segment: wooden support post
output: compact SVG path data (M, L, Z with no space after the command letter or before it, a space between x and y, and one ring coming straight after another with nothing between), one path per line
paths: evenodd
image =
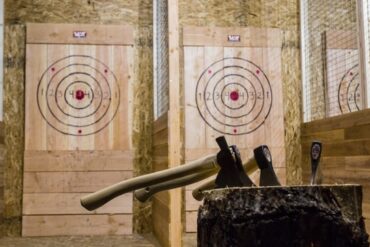
M169 136L169 168L178 166L181 162L181 158L180 131L180 79L179 70L180 66L179 51L180 47L179 42L178 4L178 0L168 0L168 20L169 42L169 112L168 116ZM182 240L181 210L182 206L181 189L175 189L170 191L170 246L181 246Z
M369 57L369 44L368 15L367 10L368 12L368 6L367 1L363 0L357 0L357 12L358 36L359 58L360 78L363 95L362 96L362 108L369 108L370 104L370 86L368 82Z

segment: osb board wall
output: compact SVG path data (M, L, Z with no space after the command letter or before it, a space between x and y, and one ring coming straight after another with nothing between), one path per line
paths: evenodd
M265 27L278 28L282 30L281 63L281 72L283 87L283 94L285 137L285 145L289 147L286 151L286 175L288 184L297 184L301 182L301 169L299 163L301 159L300 146L301 103L300 57L299 42L299 0L247 1L241 0L221 1L215 0L205 1L191 0L193 1L179 0L180 24L181 27L188 26L206 26L233 27L237 26L244 27ZM183 54L180 60L183 61ZM183 91L181 96L184 97Z
M56 0L30 1L23 0L15 2L11 0L5 0L5 20L4 79L4 118L6 149L13 151L6 156L4 195L4 220L6 227L7 235L19 235L21 228L21 212L23 155L24 125L24 79L25 45L25 23L29 22L40 23L80 23L103 24L128 24L134 27L135 40L134 49L134 64L135 70L133 82L133 125L132 130L133 146L135 150L134 159L134 176L151 171L152 99L152 1L146 0L135 0L131 1L117 0L111 1L95 0L83 1L73 0L61 2ZM151 203L141 204L134 202L133 231L138 232L151 232Z
M319 166L320 174L319 180L324 184L345 183L350 183L361 184L363 187L363 215L366 220L366 226L368 233L370 230L370 171L370 109L359 111L308 123L302 125L302 154L303 182L308 184L311 172L309 156L311 142L314 140L320 140L323 144L323 149Z
M185 139L185 162L189 162L218 151L218 147L214 139L221 135L225 135L229 145L237 145L244 161L253 157L253 149L264 144L269 146L273 159L273 165L281 183L285 185L285 151L282 86L281 75L281 30L274 28L242 28L234 27L230 28L210 27L184 27L183 33L184 59L184 71ZM191 194L194 185L186 186L186 231L195 232L197 227L196 220L198 207L201 203L194 200ZM230 35L239 35L240 41L227 41Z
M3 220L4 202L4 163L5 154L4 135L4 126L3 122L0 122L0 221L1 223L4 219ZM0 225L0 236L1 238L4 234L4 230L1 224Z
M80 204L81 197L99 189L132 177L132 154L131 135L133 60L133 30L131 26L119 25L55 24L42 24L28 23L27 28L26 56L25 151L24 159L22 236L83 235L94 235L111 234L119 235L132 233L132 193L128 193L97 210L92 212L83 209ZM86 32L86 38L73 38L77 29L80 35Z
M165 246L169 245L170 241L169 237L170 225L170 214L169 201L170 196L168 191L165 191L158 193L153 197L152 214L153 226L153 230L160 243ZM158 171L163 170L168 168L168 115L166 112L153 123L153 171Z
M325 56L323 55L325 42L323 42L322 34L326 31L334 30L353 31L357 31L356 18L356 0L343 0L331 1L313 0L308 2L309 10L307 14L308 32L306 37L305 35L306 45L309 50L309 64L305 66L308 74L309 72L309 81L307 88L303 89L308 95L310 104L306 110L310 112L311 120L321 119L325 117L325 97L324 70ZM338 42L340 38L343 41L343 37L338 37Z

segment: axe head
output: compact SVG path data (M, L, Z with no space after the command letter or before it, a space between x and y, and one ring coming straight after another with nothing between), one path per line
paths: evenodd
M310 154L311 158L311 179L310 183L311 185L316 184L317 171L317 167L318 168L322 150L322 143L318 141L313 141L311 145L311 150Z
M221 150L217 153L217 162L220 166L220 170L217 175L215 182L217 188L234 187L238 187L253 186L254 184L247 175L244 169L238 148L234 145L229 147L224 136L216 138L216 141L219 146Z
M272 157L269 149L266 145L262 145L254 149L254 156L261 171L260 178L260 186L277 186L281 185L274 171L272 163Z

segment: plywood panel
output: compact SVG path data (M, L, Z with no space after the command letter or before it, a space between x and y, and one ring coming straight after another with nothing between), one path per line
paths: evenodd
M184 152L186 161L194 160L211 153L216 153L218 149L215 139L219 136L224 135L229 144L237 145L241 153L243 160L253 157L253 149L262 144L268 145L271 151L274 165L283 183L285 183L285 161L286 157L282 90L281 63L281 31L277 29L261 28L252 28L184 27L183 33L184 55L184 90L185 148ZM186 212L192 212L199 204L191 199L190 191L186 191ZM195 221L185 217L190 221L185 224L187 229L195 229Z
M26 90L26 118L23 195L23 234L31 236L90 234L122 234L131 233L132 207L132 194L128 194L113 201L93 212L86 211L79 203L80 197L112 184L132 177L133 172L132 127L134 52L132 27L116 25L107 26L63 24L30 24L27 29Z
M28 172L37 171L112 171L132 171L133 151L110 150L106 151L99 150L101 151L26 151L24 155L25 166L24 167L24 171Z
M40 193L71 192L94 192L100 189L121 181L132 177L132 171L101 171L97 172L24 172L24 193Z
M132 194L126 194L115 199L96 210L92 211L88 211L81 207L80 202L80 198L88 194L86 193L34 193L30 194L25 194L23 198L23 215L40 215L44 214L51 215L62 215L66 214L70 215L77 214L123 214L123 213L130 214L132 213Z
M47 24L29 23L27 26L27 43L34 44L82 44L127 45L134 45L133 31L132 27L119 25L73 24Z
M22 236L46 236L69 235L117 235L130 234L132 233L131 226L132 216L123 214L119 215L111 214L113 215L65 215L61 216L57 215L53 216L23 216L23 225Z

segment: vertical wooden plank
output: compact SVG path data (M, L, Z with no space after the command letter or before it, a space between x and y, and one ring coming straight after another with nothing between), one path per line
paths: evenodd
M46 132L47 126L46 122L42 119L36 99L37 91L37 86L40 80L40 75L44 72L47 67L47 45L34 45L28 44L26 48L26 57L28 58L33 57L40 58L36 61L32 61L29 59L27 59L26 68L26 100L25 104L26 108L25 115L25 150L47 150L46 139L44 136ZM45 107L44 105L39 107Z
M210 66L210 70L209 68L208 71L204 71L205 74L203 83L208 86L201 87L207 90L199 93L203 93L204 102L209 106L207 111L204 113L206 121L212 125L212 123L216 123L216 121L224 122L225 117L219 111L224 111L224 107L221 105L219 110L216 110L213 102L220 102L220 98L224 96L221 94L222 88L225 84L224 75L224 67L223 69L224 62L222 61L224 57L224 48L220 46L221 47L204 47L204 69ZM223 134L218 131L211 127L213 126L206 125L205 132L205 148L218 148L218 146L214 139ZM217 82L219 90L212 91L216 85ZM223 128L217 128L222 131ZM227 137L228 141L230 139Z
M185 130L185 148L188 149L205 148L205 131L206 125L204 121L199 114L197 106L195 97L202 97L202 94L195 95L196 89L200 74L204 68L204 47L184 47L184 64L185 68L184 73L184 96L185 114L184 118L185 122L185 126L193 125L198 127ZM198 83L204 83L203 81ZM185 160L187 159L185 156Z
M180 101L179 103L180 95L180 66L179 51L180 47L179 38L179 17L178 0L168 0L168 14L169 52L169 112L168 116L169 122L168 124L169 128L169 148L168 152L169 168L181 165L181 149L180 126ZM181 216L182 200L181 189L170 190L170 237L169 237L171 246L181 246L182 242L182 231Z

